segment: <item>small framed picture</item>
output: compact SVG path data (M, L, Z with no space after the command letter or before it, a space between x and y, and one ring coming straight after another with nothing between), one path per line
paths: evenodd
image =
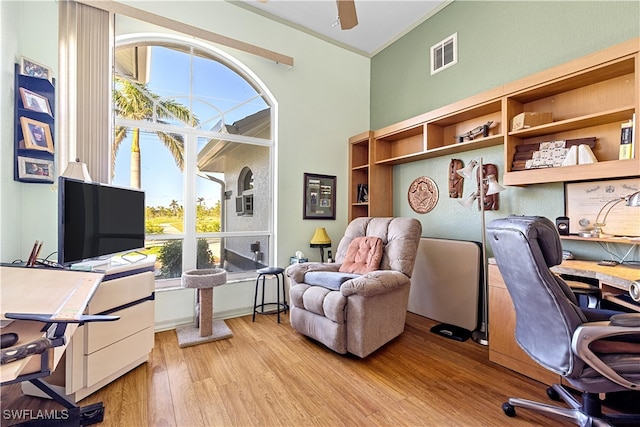
M336 177L334 176L304 173L304 192L303 215L303 219L331 219L335 220L336 216Z
M19 179L29 179L38 180L46 182L54 182L54 165L53 160L49 160L34 158L18 156L18 175Z
M31 91L27 89L20 87L19 89L24 108L30 110L43 113L47 113L51 116L52 114L49 102L47 98L37 93Z
M24 117L20 117L21 126L23 134L24 144L26 149L47 151L53 154L54 152L54 146L50 128L47 123L37 121L23 116Z
M44 65L38 63L30 59L25 57L21 57L21 72L22 74L51 81L52 77L52 69Z

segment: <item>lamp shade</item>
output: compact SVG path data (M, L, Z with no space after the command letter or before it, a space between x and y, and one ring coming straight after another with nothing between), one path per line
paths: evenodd
M463 199L458 200L458 203L464 207L468 210L470 210L474 202L478 197L478 194L474 192L469 196Z
M640 191L639 191L627 196L626 201L626 206L633 207L640 207Z
M70 178L84 181L85 182L92 182L91 178L88 172L86 164L79 161L77 158L75 162L69 162L65 170L61 176L66 178Z
M505 188L498 183L494 175L489 175L486 179L488 184L488 188L486 194L489 195L497 194L498 193L505 190Z
M331 246L331 240L326 231L325 228L317 227L310 241L310 247L327 246Z
M475 160L472 160L467 166L463 168L456 171L456 173L466 179L471 179L474 175L474 170L475 166L479 163Z

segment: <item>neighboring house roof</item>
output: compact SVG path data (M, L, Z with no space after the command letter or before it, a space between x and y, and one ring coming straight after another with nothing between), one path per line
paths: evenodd
M269 107L239 120L231 124L217 123L211 130L227 134L248 136L260 138L270 138L271 112ZM197 165L200 172L225 172L224 157L238 147L239 143L222 139L211 139L203 149L199 151Z
M145 46L140 45L116 49L115 56L115 67L118 74L125 76L134 81L141 84L146 84L149 80L149 73L150 69L149 64L152 50Z

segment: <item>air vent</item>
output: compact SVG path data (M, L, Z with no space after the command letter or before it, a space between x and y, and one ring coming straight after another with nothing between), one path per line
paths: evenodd
M457 32L431 47L431 75L441 71L457 63Z

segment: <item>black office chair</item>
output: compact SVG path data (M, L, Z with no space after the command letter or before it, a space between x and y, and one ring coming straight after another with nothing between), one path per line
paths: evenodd
M572 386L582 392L581 403L559 384L547 390L549 397L555 400L564 400L571 408L558 407L522 399L512 398L502 406L506 415L515 417L515 406L542 412L554 418L570 421L583 426L640 425L640 414L603 414L599 394L635 389L634 396L640 388L640 313L611 314L611 312L577 307L576 297L563 280L548 269L562 262L562 247L554 225L548 218L512 216L492 221L487 228L488 238L497 263L513 302L516 315L516 341L531 358L545 368L560 375Z

